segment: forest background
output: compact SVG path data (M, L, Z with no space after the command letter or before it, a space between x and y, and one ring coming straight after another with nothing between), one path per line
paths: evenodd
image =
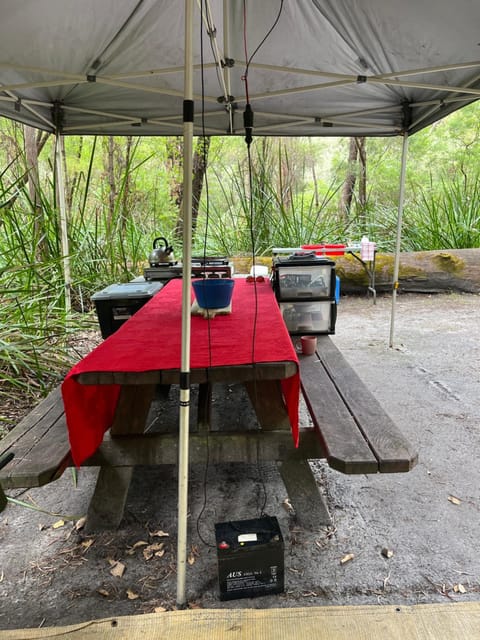
M73 312L66 311L58 193L54 157L54 136L0 118L0 434L8 418L2 409L15 393L32 400L59 382L75 359L70 337L97 325L90 298L93 293L114 282L126 282L143 273L155 236L165 236L174 246L176 257L182 256L182 138L158 138L74 136L62 139ZM243 137L196 138L193 184L193 253L199 255L270 255L272 247L324 242L352 244L367 235L383 253L395 250L402 138L253 138L250 163ZM480 105L476 102L411 137L409 144L401 251L480 247L479 203L480 189Z

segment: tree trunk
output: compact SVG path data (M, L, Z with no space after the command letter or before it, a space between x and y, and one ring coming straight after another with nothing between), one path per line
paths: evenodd
M399 292L438 293L451 291L471 293L480 293L480 249L462 249L458 250L446 250L402 253L400 257L399 280ZM368 275L359 261L352 256L347 256L336 258L336 273L340 276L342 293L365 293L369 282ZM377 292L388 292L392 291L394 255L378 253L376 257L375 286Z
M123 233L126 227L129 214L131 195L131 172L132 156L133 136L127 136L126 141L124 165L121 172L125 172L122 197L121 218L121 229Z
M339 214L344 223L347 223L351 217L351 208L355 191L355 187L358 180L358 211L361 225L365 223L366 195L366 158L365 137L352 137L349 141L349 149L347 173L342 189L339 207Z
M208 162L208 155L210 144L210 137L206 136L202 136L198 138L193 160L193 174L192 197L192 237L194 236L197 224L199 210L200 200L202 192L204 180Z
M208 164L208 155L210 144L210 137L206 136L198 136L196 144L193 159L192 194L192 240L194 236L198 219L199 207L205 175ZM177 240L181 241L183 236L183 184L180 180L176 181L174 176L179 174L183 166L183 142L182 138L177 138L177 143L170 147L169 158L172 163L173 173L171 187L172 198L178 208L178 215L174 235Z
M45 224L41 200L41 196L39 178L38 151L36 135L36 131L34 128L24 125L24 135L25 155L27 175L27 181L32 212L34 216L34 234L36 245L36 257L40 262L47 257L47 249L45 237Z
M349 149L347 171L346 177L342 188L339 209L340 218L345 222L347 222L350 216L350 211L355 187L357 170L356 170L358 151L355 137L351 137L349 140Z
M359 218L360 224L364 230L366 226L366 206L367 202L366 191L367 175L366 170L367 166L366 149L365 145L366 141L366 137L359 137L355 139L357 145L358 155L358 194Z
M114 157L115 145L113 136L108 136L107 143L107 179L109 187L108 199L109 205L108 225L108 229L111 230L113 226L115 210L116 191L115 170L115 159Z

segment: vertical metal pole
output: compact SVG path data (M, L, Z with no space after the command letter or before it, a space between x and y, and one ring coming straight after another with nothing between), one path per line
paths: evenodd
M401 237L403 211L404 201L406 166L407 157L408 151L408 133L404 133L402 151L400 181L399 196L397 226L397 230L393 278L392 303L390 330L389 347L393 348L393 342L395 318L396 299L398 287Z
M182 301L182 339L180 393L179 424L178 496L177 579L177 605L184 608L186 601L187 532L188 496L190 388L190 354L191 320L190 312L191 302L191 276L192 212L193 128L193 0L185 0L185 53L183 127L184 144L183 189L183 258Z
M64 275L65 310L69 314L71 310L71 278L68 237L67 220L65 194L65 184L63 168L63 155L64 143L63 136L57 133L55 137L55 161L56 173L57 195L59 207L59 216L61 239L62 262Z

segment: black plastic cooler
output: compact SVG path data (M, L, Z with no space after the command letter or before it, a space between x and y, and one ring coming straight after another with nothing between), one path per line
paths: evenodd
M163 283L159 282L135 282L113 284L94 294L91 299L95 304L97 314L101 331L102 337L106 338L112 334L137 311L157 293L163 287Z

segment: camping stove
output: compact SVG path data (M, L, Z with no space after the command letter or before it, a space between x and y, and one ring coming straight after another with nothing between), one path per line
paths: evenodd
M160 281L168 281L172 279L181 277L183 268L181 263L175 262L171 262L155 266L150 266L144 269L144 276L145 280Z
M232 278L233 266L226 257L205 257L193 257L191 263L191 275L195 278L201 277L214 278ZM167 281L174 278L182 277L183 271L183 264L175 262L153 267L144 268L144 276L146 280L154 280Z

